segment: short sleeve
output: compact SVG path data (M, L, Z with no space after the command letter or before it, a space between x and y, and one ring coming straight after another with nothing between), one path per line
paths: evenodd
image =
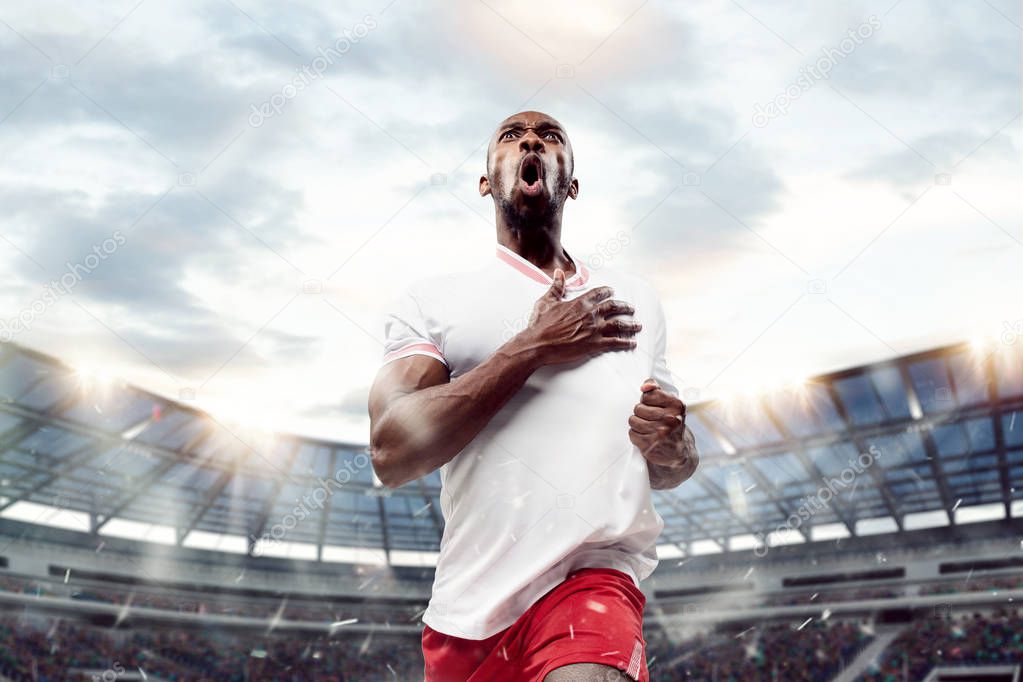
M652 375L662 389L680 398L680 392L673 379L673 375L668 368L666 360L667 332L666 317L659 298L654 292L653 298L657 312L654 351L654 363Z
M446 365L448 364L441 351L436 333L436 327L424 313L420 300L410 287L406 287L391 303L384 317L384 349L382 364L413 355L425 355L435 358Z

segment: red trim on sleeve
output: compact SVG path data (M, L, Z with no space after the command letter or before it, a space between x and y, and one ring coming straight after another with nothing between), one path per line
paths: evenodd
M388 362L388 361L409 355L424 353L438 358L446 363L441 352L436 345L426 342L418 342L410 344L389 352L384 355L383 362Z

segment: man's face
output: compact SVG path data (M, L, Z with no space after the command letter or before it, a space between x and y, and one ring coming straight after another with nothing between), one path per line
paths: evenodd
M501 123L490 141L487 175L480 179L480 195L492 194L499 209L509 216L524 222L554 215L562 208L567 198L575 198L578 192L578 183L572 176L574 168L572 149L565 131L554 118L539 112L524 112L511 116Z

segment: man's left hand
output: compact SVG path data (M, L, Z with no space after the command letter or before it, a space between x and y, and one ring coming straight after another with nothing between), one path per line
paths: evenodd
M659 473L676 472L682 474L684 470L695 469L696 461L695 448L687 442L685 422L686 406L678 397L663 390L654 379L650 378L641 385L641 400L635 405L633 415L629 417L629 437L632 443L638 447L645 458ZM693 472L687 471L682 480Z

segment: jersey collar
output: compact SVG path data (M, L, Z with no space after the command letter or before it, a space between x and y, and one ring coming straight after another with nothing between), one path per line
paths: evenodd
M496 247L496 255L498 259L509 265L536 282L549 286L554 281L547 273L502 244L498 243ZM566 288L579 288L584 286L589 278L590 272L582 262L572 259L576 266L576 273L565 281Z

